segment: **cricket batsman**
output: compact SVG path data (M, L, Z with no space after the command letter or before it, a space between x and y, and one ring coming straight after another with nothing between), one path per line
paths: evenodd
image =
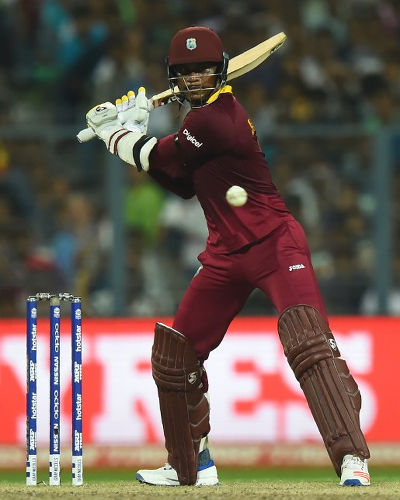
M140 171L144 171L163 187L186 200L196 196L203 209L209 232L204 251L198 257L201 265L182 298L171 327L160 323L156 324L151 360L153 377L157 386L168 459L166 465L156 470L139 470L136 477L140 482L165 486L218 484L218 474L208 448L210 406L207 395L208 382L204 364L211 351L219 346L231 322L239 312L254 289L259 288L274 305L279 315L277 329L287 360L302 388L335 470L342 486L366 486L370 484L367 461L370 455L360 424L361 397L358 387L341 355L329 326L324 305L312 266L307 239L301 226L288 210L273 182L252 122L226 82L228 59L219 36L212 29L194 26L177 31L170 44L167 62L170 88L177 86L176 100L190 104L190 110L176 133L157 139L146 134L151 105L142 87L135 98L132 93L113 104L106 102L87 112L87 124L105 144L109 151Z

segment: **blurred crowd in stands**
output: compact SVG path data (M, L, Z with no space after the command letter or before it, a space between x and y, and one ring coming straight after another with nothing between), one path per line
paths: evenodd
M311 245L315 268L330 314L374 314L377 310L377 299L373 287L376 268L372 219L377 209L373 181L374 139L383 131L393 130L388 153L393 175L392 189L393 255L399 255L400 178L400 2L396 0L215 0L210 2L123 0L0 0L0 317L24 316L25 297L32 292L64 290L83 296L87 315L106 316L114 313L109 261L113 243L113 225L105 197L107 178L107 157L100 143L77 145L73 134L85 126L84 117L89 107L145 85L149 97L167 88L165 58L170 39L178 29L194 24L210 26L220 34L231 57L283 30L288 36L287 42L268 61L245 76L232 82L233 90L248 111L268 159L275 183L296 217L303 223ZM207 232L200 207L196 200L183 201L163 191L143 173L124 168L124 221L126 228L125 269L127 281L126 315L172 315L186 286L199 264L196 258L204 246ZM179 126L179 109L174 104L152 112L149 132L158 136L169 134ZM400 257L393 258L393 286L389 308L390 314L400 314ZM269 302L255 291L242 314L273 314Z

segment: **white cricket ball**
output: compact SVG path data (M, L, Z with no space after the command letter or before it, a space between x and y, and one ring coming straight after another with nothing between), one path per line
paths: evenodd
M227 190L226 195L226 199L228 203L232 206L236 207L240 207L244 205L247 201L248 197L248 195L245 189L237 185L233 185Z

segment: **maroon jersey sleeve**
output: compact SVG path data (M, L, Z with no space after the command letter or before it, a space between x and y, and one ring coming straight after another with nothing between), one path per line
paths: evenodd
M180 152L177 146L175 135L170 135L159 140L156 146L151 153L149 160L150 164L149 175L164 188L172 192L185 199L189 199L195 195L195 190L193 184L191 172L185 166Z

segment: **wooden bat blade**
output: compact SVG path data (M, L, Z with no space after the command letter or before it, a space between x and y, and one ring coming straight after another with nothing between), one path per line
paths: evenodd
M170 88L152 97L151 98L154 108L167 104L174 95ZM179 93L179 89L176 85L173 92L178 93Z
M286 39L286 34L282 32L251 48L239 55L229 60L227 81L229 81L241 76L246 73L252 70L263 62L274 52L280 47L282 46Z
M281 32L240 54L232 58L228 64L227 77L227 81L232 80L252 70L263 62L285 42L286 38L285 33ZM173 99L174 93L169 89L151 97L154 108L167 104ZM86 142L96 137L95 133L90 128L80 131L77 135L78 142ZM175 87L174 92L179 93L178 87Z

